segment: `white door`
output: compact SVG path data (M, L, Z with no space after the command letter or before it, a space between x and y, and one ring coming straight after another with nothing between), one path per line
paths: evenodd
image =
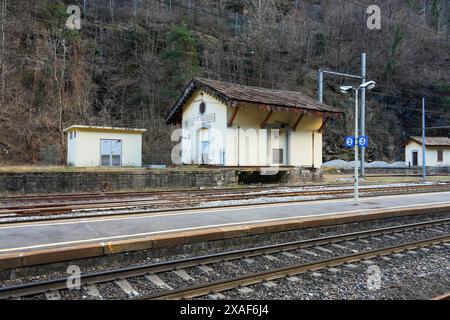
M101 147L101 166L121 166L122 140L101 139L100 141Z
M284 129L271 129L269 137L269 149L271 153L272 165L285 165L287 157L286 156L286 145L287 137Z
M200 160L199 163L202 164L209 164L210 162L209 156L210 150L210 139L209 132L208 128L203 128L198 131L199 137Z

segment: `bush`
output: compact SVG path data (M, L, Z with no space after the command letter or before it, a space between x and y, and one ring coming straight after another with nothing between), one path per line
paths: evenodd
M50 145L42 147L41 148L39 154L40 160L42 164L47 165L57 165L59 161L59 149L58 145Z

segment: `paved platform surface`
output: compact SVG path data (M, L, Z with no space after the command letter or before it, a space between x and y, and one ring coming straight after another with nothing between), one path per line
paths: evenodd
M37 250L50 249L120 240L134 239L165 234L176 234L194 230L200 231L205 229L231 227L246 224L254 225L272 223L278 223L295 219L347 215L364 215L383 210L389 210L393 211L424 206L428 208L434 205L450 205L450 192L440 192L438 193L418 194L364 198L360 199L360 206L354 206L353 200L349 199L317 201L311 202L253 206L232 208L195 210L157 214L72 220L67 221L31 223L0 226L0 254L7 254Z

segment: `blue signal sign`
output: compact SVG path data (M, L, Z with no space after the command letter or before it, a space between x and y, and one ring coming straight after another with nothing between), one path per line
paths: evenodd
M362 137L358 137L358 141L357 142L359 147L364 147L364 148L368 146L368 137L366 136L360 136Z
M344 143L345 147L350 148L351 148L355 146L355 138L352 136L346 136L344 139Z

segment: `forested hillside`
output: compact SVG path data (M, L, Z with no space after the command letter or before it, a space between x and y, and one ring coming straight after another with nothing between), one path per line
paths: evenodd
M371 139L367 160L397 160L402 158L400 146L407 136L420 134L421 108L419 99L424 95L428 103L427 125L433 127L450 126L450 73L449 0L394 0L378 1L381 8L381 30L368 30L366 9L374 1L310 0L110 0L49 1L39 0L0 0L0 163L34 163L49 164L64 163L66 150L63 129L72 124L102 125L147 128L144 143L144 163L170 163L171 135L172 128L165 124L164 117L183 88L192 77L197 76L263 87L300 91L315 98L317 69L321 67L341 72L359 74L359 56L364 50L367 54L368 79L378 81L375 92L367 94L367 129ZM325 159L350 158L351 151L343 149L341 137L351 131L353 104L351 97L339 94L338 85L350 82L328 76L325 80L325 102L346 111L344 116L329 123L325 131ZM69 30L65 27L68 4L78 4L82 10L81 30ZM446 129L429 129L429 135L448 134Z

